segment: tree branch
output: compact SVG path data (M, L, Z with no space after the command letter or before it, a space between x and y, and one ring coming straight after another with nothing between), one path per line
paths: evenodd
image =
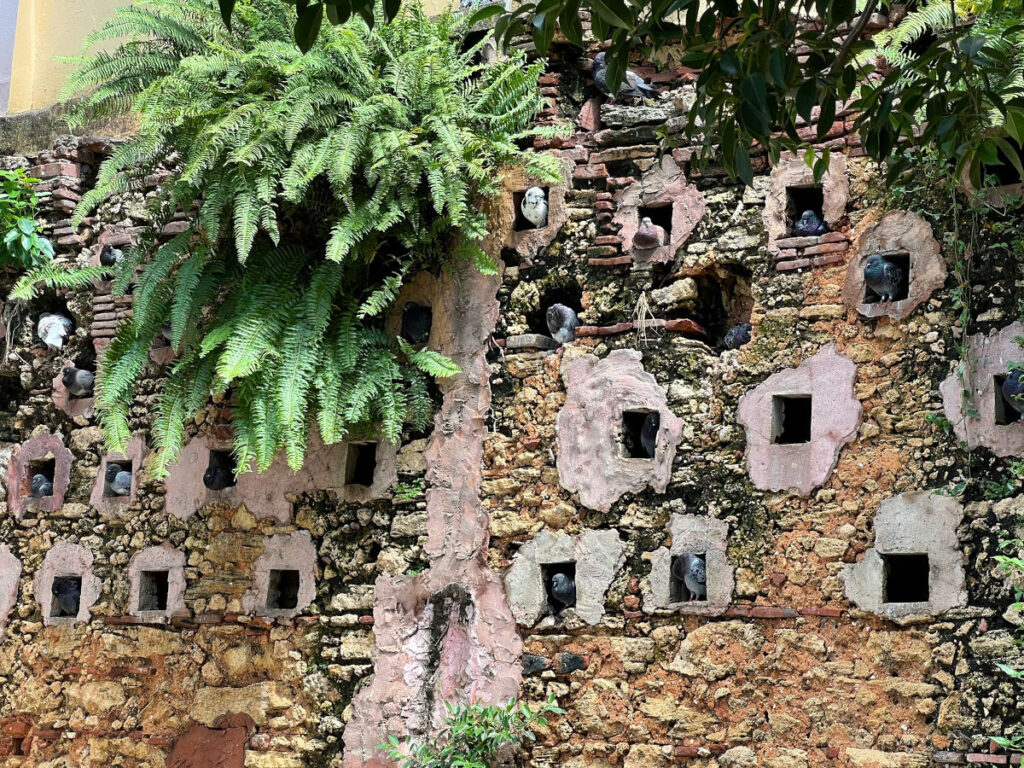
M831 78L837 76L844 66L854 43L860 38L878 4L879 0L868 0L866 7L859 17L840 47L835 60L829 70L828 74Z

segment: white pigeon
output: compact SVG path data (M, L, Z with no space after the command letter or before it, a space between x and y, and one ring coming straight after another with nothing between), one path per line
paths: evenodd
M62 315L50 313L42 313L37 325L37 335L46 345L49 349L58 350L62 348L66 338L71 334L74 328L72 321L68 318Z
M542 228L546 226L548 221L548 205L545 195L544 190L539 187L532 187L525 192L520 206L523 217L537 228Z

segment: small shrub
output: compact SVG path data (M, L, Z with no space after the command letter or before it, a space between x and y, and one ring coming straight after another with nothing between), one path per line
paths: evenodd
M27 269L39 266L51 260L54 252L51 242L42 235L42 230L36 219L39 197L31 186L40 180L28 176L23 169L0 170L0 233L2 240L0 247L0 265Z

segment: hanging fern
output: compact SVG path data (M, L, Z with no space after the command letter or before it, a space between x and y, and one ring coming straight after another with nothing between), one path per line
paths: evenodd
M423 426L430 415L429 379L458 372L444 356L413 348L383 332L383 316L409 275L466 256L485 269L495 266L477 244L488 223L477 201L498 192L502 168L519 164L538 177L558 179L555 158L518 149L542 103L537 84L544 63L527 64L521 54L486 66L473 63L474 49L464 51L466 24L452 14L429 20L418 7L370 30L361 19L326 30L305 56L292 43L293 10L281 0L239 0L230 31L223 25L216 0L144 0L126 8L89 37L88 45L114 41L116 48L79 58L64 95L83 95L74 114L78 120L136 112L139 134L103 162L95 188L84 195L73 217L78 223L104 201L134 189L163 162L173 166L159 207L165 220L175 210L197 209L190 229L163 243L153 235L129 249L115 276L115 289L123 292L137 272L133 319L120 326L100 367L96 403L112 450L123 450L129 438L129 411L153 341L167 324L177 356L163 387L154 430L159 475L185 441L187 422L213 393L231 391L238 467L265 469L283 449L292 468L301 467L312 427L329 443L370 424L394 442L407 422ZM36 277L54 282L65 279L49 272Z

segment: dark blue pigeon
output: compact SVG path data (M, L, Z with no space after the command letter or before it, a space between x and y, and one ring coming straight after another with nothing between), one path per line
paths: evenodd
M566 574L562 573L555 573L552 577L552 582L551 593L555 600L561 604L565 608L576 606L576 587L575 580Z
M880 301L887 303L893 301L896 297L904 280L904 274L902 269L893 263L885 259L879 254L871 254L866 261L863 274L866 286L878 296Z
M37 498L48 497L53 495L53 482L42 473L33 475L30 487L30 496Z
M752 325L748 322L734 326L727 331L724 338L724 344L727 349L734 350L750 342L751 338Z
M80 604L81 580L73 577L55 577L52 583L51 592L54 599L51 609L51 615L57 617L74 617L78 615Z
M1016 368L1010 370L1002 385L1002 394L1006 402L1020 415L1018 419L1024 419L1024 369Z
M655 458L657 445L657 439L660 426L660 414L655 411L647 414L641 427L640 436L641 445L646 456L651 459Z
M805 210L797 221L794 227L794 234L798 236L817 236L827 233L828 229L824 221L812 210Z

